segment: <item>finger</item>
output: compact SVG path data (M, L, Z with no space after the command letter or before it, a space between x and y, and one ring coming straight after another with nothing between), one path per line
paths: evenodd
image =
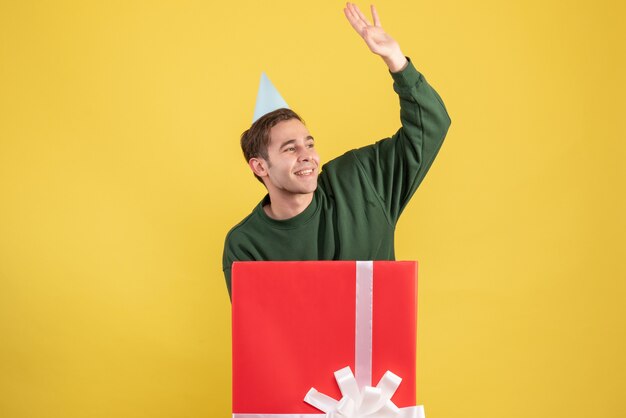
M371 5L371 11L375 27L381 27L381 23L378 14L374 5Z
M347 9L352 17L356 23L360 26L364 25L364 23L361 19L354 7L354 3L347 3L346 5Z
M346 16L351 25L357 32L357 33L361 34L362 30L365 26L359 17L349 8L344 8L344 13Z
M364 23L365 25L370 26L371 26L371 24L365 16L360 10L356 4L353 4L354 9L356 13L359 17Z
M357 32L359 31L356 21L354 17L351 13L347 8L344 8L344 13L350 24Z

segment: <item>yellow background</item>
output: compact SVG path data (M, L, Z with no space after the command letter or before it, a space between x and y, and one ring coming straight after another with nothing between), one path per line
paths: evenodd
M304 116L325 160L393 133L399 125L398 107L384 63L371 54L343 17L341 2L255 1L222 2L200 1L3 1L0 5L0 416L4 418L181 417L227 417L230 413L230 307L221 271L222 241L228 229L246 215L264 194L242 159L237 138L250 124L260 72L265 70L291 106ZM381 22L443 97L453 121L444 148L397 227L397 258L420 260L418 398L431 418L622 417L626 415L626 278L625 201L626 117L624 5L622 1L380 1Z

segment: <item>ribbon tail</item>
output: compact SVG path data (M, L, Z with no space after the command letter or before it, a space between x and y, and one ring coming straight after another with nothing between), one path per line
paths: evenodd
M318 392L315 388L311 388L304 397L304 401L325 413L329 413L336 410L339 403L338 401L322 393Z
M423 405L418 405L416 406L400 408L399 409L399 414L395 417L400 418L425 418L424 408Z

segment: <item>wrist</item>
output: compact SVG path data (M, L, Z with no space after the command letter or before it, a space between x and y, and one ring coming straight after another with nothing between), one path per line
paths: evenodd
M394 73L402 71L409 64L405 56L402 52L398 50L398 52L386 57L383 57L383 59L386 64L391 72Z

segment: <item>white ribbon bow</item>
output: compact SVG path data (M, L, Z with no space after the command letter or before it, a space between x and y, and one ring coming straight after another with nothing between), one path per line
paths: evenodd
M391 398L400 384L402 379L390 371L386 372L379 382L376 387L366 386L360 391L350 367L346 367L335 372L334 374L343 398L339 401L319 392L315 388L311 388L303 400L325 413L327 418L359 418L363 417L374 418L388 418L405 416L400 409L392 402Z

